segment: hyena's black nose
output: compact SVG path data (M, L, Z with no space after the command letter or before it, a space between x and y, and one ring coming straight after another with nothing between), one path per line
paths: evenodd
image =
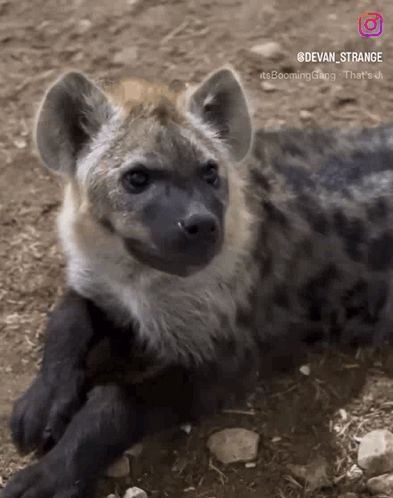
M183 220L179 221L178 225L181 231L185 234L188 239L196 242L209 241L213 241L217 238L218 234L218 221L213 215L205 213L207 214L193 214Z

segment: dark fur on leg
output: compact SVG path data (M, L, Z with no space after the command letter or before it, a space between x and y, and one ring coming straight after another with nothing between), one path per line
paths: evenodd
M95 387L88 396L87 402L73 418L60 441L40 462L18 473L6 487L4 498L89 498L94 492L95 484L100 474L110 463L130 446L141 440L147 434L151 434L174 426L202 415L200 402L203 398L218 399L213 385L207 386L203 378L181 368L173 368L143 383L133 386L106 385ZM217 407L213 404L208 407L209 411Z
M97 333L93 326L91 318L91 310L92 304L73 291L69 289L51 315L47 327L47 336L42 367L36 379L27 391L15 404L11 420L11 427L13 439L21 451L26 452L36 449L46 452L62 435L66 426L83 401L83 392L85 385L85 362L87 353Z

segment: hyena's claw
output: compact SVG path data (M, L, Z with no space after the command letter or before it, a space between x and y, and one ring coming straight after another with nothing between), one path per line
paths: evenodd
M45 425L48 409L50 405L51 392L49 387L38 377L24 395L15 403L11 418L11 430L13 441L21 452L27 453L39 447L43 429Z
M79 390L76 383L70 383L66 385L59 383L58 387L55 388L47 383L42 377L38 377L28 390L15 404L11 419L11 429L13 440L21 452L26 453L33 450L37 450L44 453L54 446L63 434L70 420L80 405L80 397Z

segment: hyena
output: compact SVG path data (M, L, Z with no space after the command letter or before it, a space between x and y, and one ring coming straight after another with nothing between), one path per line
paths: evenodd
M44 164L65 179L64 203L59 219L60 236L67 260L67 291L49 318L42 368L30 388L15 405L11 422L13 439L22 451L39 450L45 455L35 464L17 473L6 487L5 498L87 498L93 495L97 476L122 452L145 436L216 411L233 393L247 391L267 351L279 346L288 353L299 344L330 340L340 343L388 342L392 327L393 221L393 127L354 131L289 130L253 133L248 103L237 75L227 67L208 76L200 85L180 91L139 80L128 80L102 90L81 73L70 72L54 83L45 96L37 119L36 142Z

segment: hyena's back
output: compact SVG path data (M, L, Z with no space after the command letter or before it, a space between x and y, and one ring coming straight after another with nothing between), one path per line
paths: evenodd
M263 259L262 271L263 277L260 329L276 335L281 331L297 335L298 331L306 340L338 339L344 342L382 340L393 334L393 126L358 131L322 130L288 130L273 132L258 132L255 143L255 155L259 160L254 173L255 182L262 187L258 197L263 197L263 213L264 219L261 242L267 249Z
M274 132L262 132L257 133L256 148L257 155L263 153L275 171L285 177L286 187L298 193L307 192L315 193L324 191L326 195L337 193L345 197L350 197L349 189L357 189L363 192L366 198L393 193L393 126L386 126L361 130L330 130L310 129L302 130L292 129Z

